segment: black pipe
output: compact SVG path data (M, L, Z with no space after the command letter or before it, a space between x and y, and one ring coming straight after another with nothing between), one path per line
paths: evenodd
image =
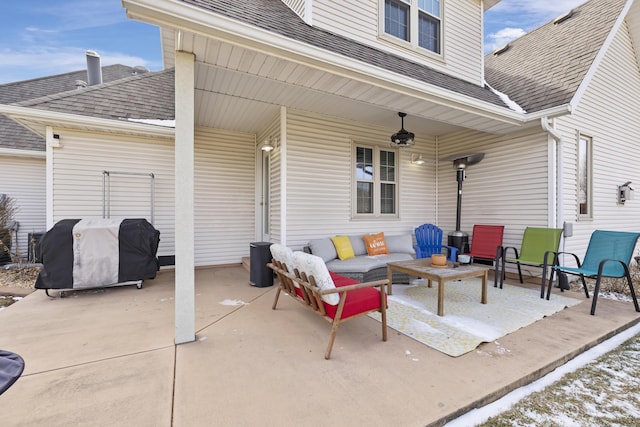
M456 224L456 230L460 232L461 226L461 213L462 191L462 183L464 179L464 174L465 170L461 168L457 168L457 176L458 188L457 201Z

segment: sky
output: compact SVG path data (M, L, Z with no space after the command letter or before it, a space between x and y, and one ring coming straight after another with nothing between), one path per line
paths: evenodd
M2 5L0 19L3 35L0 39L0 84L86 69L85 51L93 50L99 53L102 65L120 64L132 66L144 66L153 71L162 69L160 38L159 29L155 26L127 19L120 0L29 0L9 1L5 0ZM503 0L485 14L485 53L490 52L529 31L534 29L576 6L585 0L557 0L551 1Z

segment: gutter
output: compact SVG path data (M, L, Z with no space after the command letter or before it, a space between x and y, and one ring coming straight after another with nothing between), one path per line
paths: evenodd
M129 121L93 117L33 108L0 104L0 113L4 114L15 121L20 123L42 137L46 137L46 125L53 125L57 128L86 129L91 129L101 131L107 130L116 133L136 134L151 137L169 139L173 139L176 131L172 128ZM31 123L22 123L24 121Z
M553 127L549 127L549 120L548 116L543 116L541 119L541 125L544 131L545 131L558 143L560 142L562 137L561 136L559 132Z
M38 158L45 159L46 155L45 151L37 150L15 149L6 148L0 147L0 157L5 156L27 158Z

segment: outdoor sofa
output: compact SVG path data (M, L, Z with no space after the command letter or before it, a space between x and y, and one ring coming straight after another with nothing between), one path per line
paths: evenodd
M311 240L304 249L305 252L313 254L323 259L329 271L354 279L360 282L370 282L387 278L387 262L405 261L415 259L415 252L413 244L413 238L411 234L395 235L384 235L384 233L378 233L373 235L357 235L328 237ZM382 237L388 253L373 255L369 254L365 240L379 242ZM347 238L353 251L353 256L340 258L335 241L346 242ZM410 277L403 273L393 272L393 283L409 283Z

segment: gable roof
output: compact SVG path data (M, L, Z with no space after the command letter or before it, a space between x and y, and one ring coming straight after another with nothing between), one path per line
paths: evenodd
M557 24L552 21L509 43L507 49L499 54L491 53L485 57L485 79L490 86L507 95L527 112L531 113L571 103L611 32L625 5L626 0L592 0L573 9L573 14L567 19Z
M17 106L68 113L92 117L118 120L131 118L140 119L152 119L169 120L174 119L174 68L161 71L147 73L118 80L108 83L88 87L80 91L63 92L14 104Z
M87 70L77 71L0 85L0 104L11 104L57 93L70 91L76 93L76 81L80 80L87 81ZM0 147L3 148L33 151L45 151L45 142L43 138L35 133L5 116L0 113ZM109 82L132 76L141 72L140 68L116 64L102 67L102 74L103 82Z
M492 104L507 108L500 97L487 88L446 74L402 57L347 38L307 24L282 1L264 0L247 0L230 2L226 0L181 0L182 2L216 14L254 26L285 37L377 67L426 83Z

